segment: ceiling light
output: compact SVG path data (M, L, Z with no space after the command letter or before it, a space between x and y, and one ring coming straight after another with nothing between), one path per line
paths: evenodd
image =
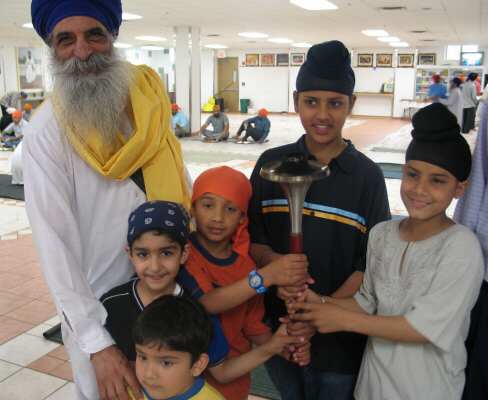
M135 14L126 13L122 13L122 20L130 20L139 19L143 17Z
M119 48L128 48L133 47L133 45L124 43L116 43L115 42L114 47Z
M33 24L31 23L24 23L22 26L26 28L33 28Z
M293 43L293 40L288 39L284 38L271 38L273 39L268 39L268 41L276 43Z
M307 48L312 47L312 44L306 43L292 43L291 46L296 47L300 47Z
M386 31L382 30L364 30L360 32L368 36L374 36L372 37L383 36L388 36L388 34Z
M207 48L219 49L223 49L227 48L227 46L218 44L211 44L203 46Z
M246 37L255 38L264 38L269 37L269 35L255 32L241 32L243 33L239 33L238 35Z
M409 43L405 42L393 42L388 44L391 46L396 47L409 47Z
M328 10L337 9L338 7L334 4L326 0L290 0L290 3L294 4L302 8L309 10Z
M138 40L151 41L166 41L167 39L165 38L153 36L139 36L134 38Z
M377 40L384 42L389 42L387 43L394 42L398 42L401 40L397 37L392 37L386 36L388 37L378 37Z
M141 49L154 51L159 50L163 50L166 48L159 46L141 46Z

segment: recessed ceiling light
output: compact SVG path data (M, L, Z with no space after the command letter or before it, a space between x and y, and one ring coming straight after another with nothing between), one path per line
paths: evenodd
M126 13L122 13L122 20L129 20L140 19L143 17L135 14Z
M264 38L269 37L269 35L255 32L241 32L243 33L239 33L238 35L246 37L255 38Z
M405 42L393 42L388 44L391 46L396 47L409 47L409 43Z
M306 43L292 43L291 46L296 47L301 47L305 48L309 47L308 48L313 46L312 44Z
M227 48L227 46L218 44L210 44L203 46L207 48L219 49L223 49Z
M394 42L398 42L401 40L397 37L392 37L386 36L388 37L378 37L377 40L384 42L389 42L387 43Z
M290 3L294 4L302 8L309 10L329 10L338 9L338 7L334 4L326 0L290 0Z
M288 39L284 38L270 38L272 39L268 39L268 41L276 43L293 43L293 40Z
M382 30L364 30L360 32L368 36L374 36L372 37L383 36L388 36L388 34L386 31Z
M141 46L141 49L155 51L159 50L163 50L166 48L159 46Z
M31 23L24 23L22 26L26 28L33 28L33 24Z
M153 36L139 36L134 38L138 40L151 41L166 41L167 39L165 38Z
M116 43L115 42L114 47L119 48L128 48L133 47L133 45L124 43Z

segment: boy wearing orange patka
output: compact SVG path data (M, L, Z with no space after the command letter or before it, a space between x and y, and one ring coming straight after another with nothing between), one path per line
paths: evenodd
M303 346L297 350L291 345L283 350L283 346L268 346L267 342L273 337L265 317L262 293L271 285L290 285L305 281L308 263L305 255L290 254L283 259L269 264L258 272L255 264L248 254L250 240L247 228L248 224L247 209L252 190L250 183L245 175L229 167L224 166L207 170L198 177L194 184L191 211L196 223L196 231L189 235L190 255L177 279L207 310L211 314L216 314L229 343L230 349L229 358L252 350L252 342L268 350L262 356L262 363L274 354L280 354L287 358L293 353L293 361L305 365L309 359L309 346ZM204 378L228 400L242 400L248 396L251 388L251 377L249 373L226 384L217 383L208 373ZM279 331L283 334L285 325Z

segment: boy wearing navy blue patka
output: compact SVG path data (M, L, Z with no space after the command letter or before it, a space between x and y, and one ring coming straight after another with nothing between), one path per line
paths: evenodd
M307 158L329 164L330 177L312 183L306 195L303 213L303 251L309 262L309 272L315 283L310 285L312 289L334 297L350 297L359 289L365 271L367 242L370 229L379 222L389 219L390 213L383 174L377 165L357 150L349 140L343 139L342 128L356 101L354 90L355 80L348 49L339 41L330 41L311 47L297 77L294 99L295 111L299 113L305 133L296 143L268 150L259 158L251 177L253 192L249 207L251 245L250 252L259 267L263 267L272 261L290 252L289 238L290 222L286 197L280 185L261 178L259 174L261 167L270 162L281 160L284 155L294 152L304 153ZM353 398L353 392L366 341L366 336L350 333L318 334L308 324L289 323L290 334L308 335L311 343L311 362L306 368L276 357L266 363L267 370L284 400L311 399L345 400ZM283 300L293 300L305 287L269 289L265 296L265 308L276 329L279 325L278 318L287 315Z

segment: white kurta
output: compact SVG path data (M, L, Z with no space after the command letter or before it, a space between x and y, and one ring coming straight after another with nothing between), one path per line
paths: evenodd
M98 390L89 356L115 343L103 326L106 318L105 307L97 300L108 290L125 282L134 274L134 269L125 251L129 214L146 201L146 196L130 178L120 181L107 179L90 167L73 149L66 139L61 139L59 122L49 99L34 116L24 141L23 157L26 207L40 263L63 325L63 333L67 333L69 337L65 338L70 355L77 387L82 389L87 398L98 398ZM129 124L123 133L128 139L132 129ZM187 179L191 191L191 183L187 172Z
M23 185L23 180L22 157L22 143L24 142L20 142L13 154L12 159L11 171L12 173L12 184L21 185Z
M373 337L369 337L362 362L354 397L361 400L381 399L396 400L460 400L465 380L466 352L464 342L467 336L470 319L470 311L478 296L484 269L483 258L478 240L470 230L458 224L424 241L407 243L401 239L398 230L401 219L379 223L371 231L368 243L367 266L362 286L354 297L367 313L385 316L403 316L416 330L429 340L430 344L404 343ZM403 267L400 275L400 268L404 254Z
M445 99L439 99L439 102L444 105L456 116L458 124L462 127L463 111L463 95L460 88L456 87L457 88L452 88L449 92L449 96Z

